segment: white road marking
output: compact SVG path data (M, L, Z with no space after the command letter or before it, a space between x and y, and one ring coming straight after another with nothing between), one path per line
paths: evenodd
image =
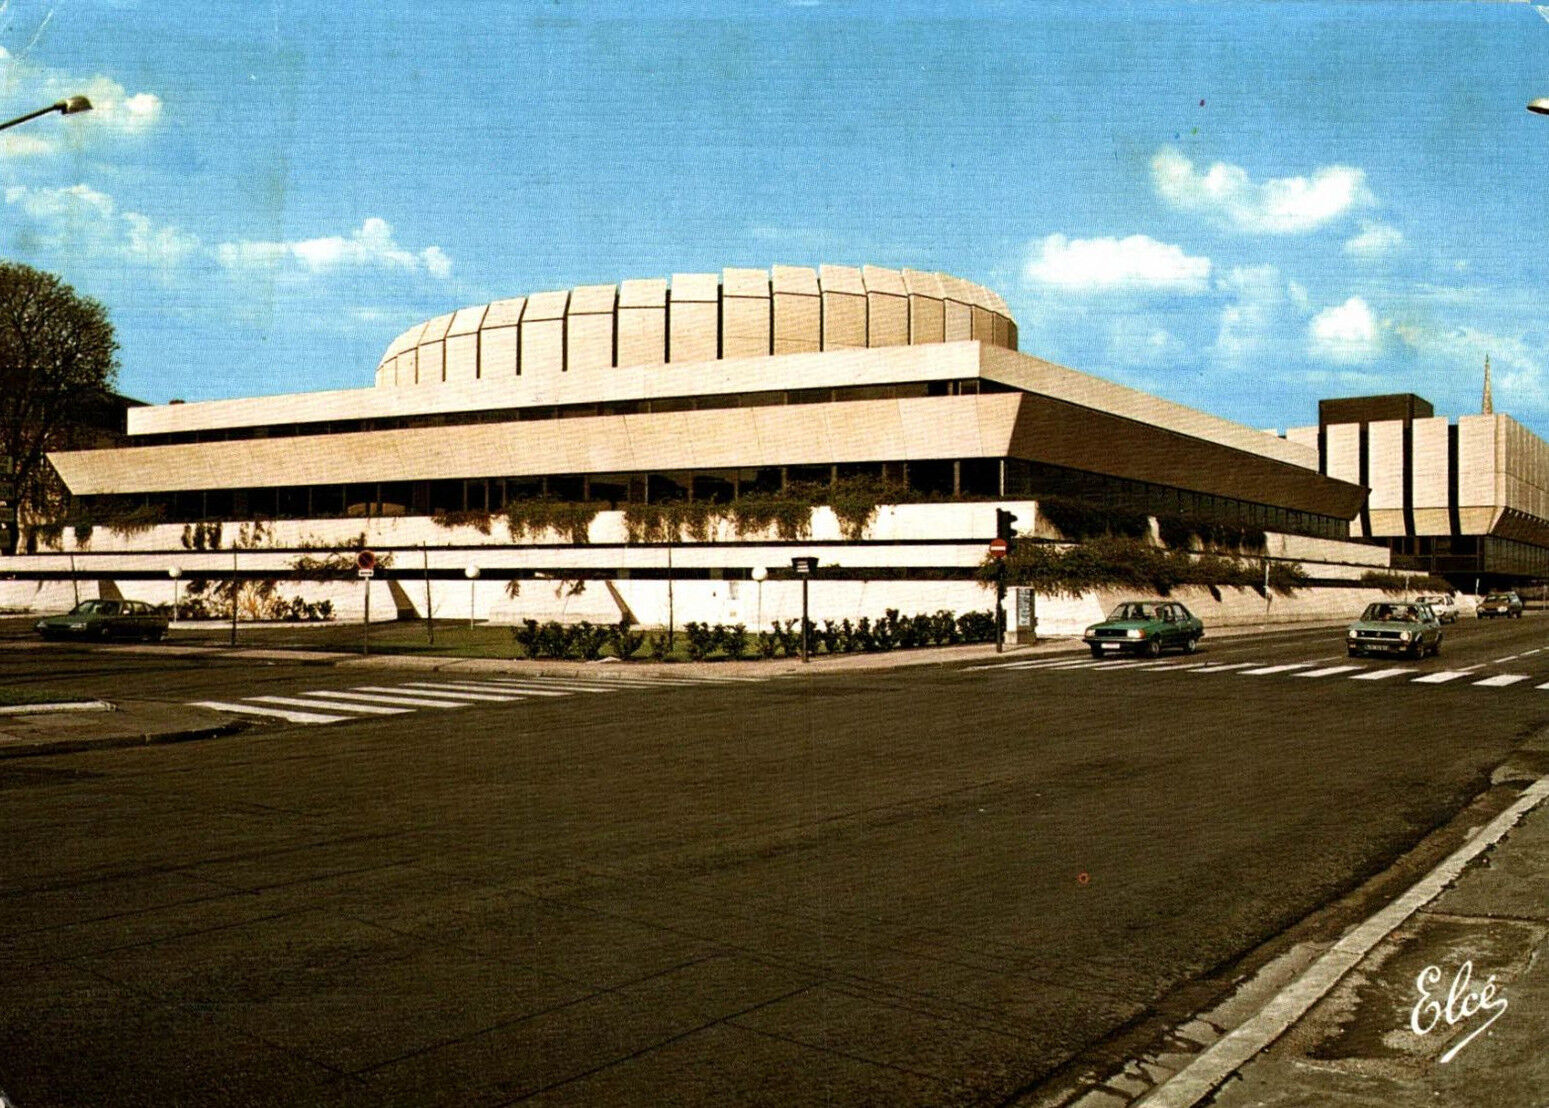
M425 682L416 686L428 689L441 688L454 691L478 691L485 690L515 692L528 696L553 697L566 697L591 690L560 689L513 683L472 683L456 682L434 683Z
M1344 673L1350 673L1361 669L1364 667L1351 665L1337 665L1291 675L1299 678L1319 678Z
M468 706L468 701L441 699L403 695L387 696L376 694L357 692L325 690L317 690L307 695L352 701L400 706L442 708L458 708Z
M311 709L326 709L380 715L407 714L413 710L408 708L378 706L361 704L345 705L323 701L302 699L298 697L274 696L254 696L248 700Z
M1520 655L1512 655L1494 660L1489 664L1501 664L1512 660L1516 660Z
M380 687L366 686L356 687L357 691L366 692L378 692L394 695L401 692L410 695L428 695L445 699L462 700L477 702L510 702L523 699L515 694L491 693L453 692L430 685L406 682L396 687Z
M1476 687L1505 687L1529 679L1529 675L1513 674L1503 674L1472 683Z
M191 706L205 708L231 714L244 714L272 718L279 718L289 722L305 724L324 724L345 721L351 717L345 716L276 708L268 708L247 704L216 701L192 702Z
M1374 681L1416 672L1416 670L1405 668L1379 669L1371 672L1354 675L1349 679Z
M1303 663L1283 664L1244 670L1241 675L1266 675L1307 668L1317 663L1305 662Z
M1535 655L1541 652L1545 648L1538 648L1524 652L1523 656L1530 656Z
M1203 663L1196 666L1187 667L1198 673L1210 673L1227 671L1259 666L1262 663L1254 662L1245 662L1241 663Z
M1439 671L1419 677L1413 679L1413 683L1438 684L1449 682L1469 675L1470 671Z
M621 683L589 682L543 678L527 679L489 678L479 682L495 687L514 685L535 686L559 689L571 692L613 692L631 686Z

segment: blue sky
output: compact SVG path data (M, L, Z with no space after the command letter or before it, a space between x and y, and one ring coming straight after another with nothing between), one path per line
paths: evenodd
M1484 355L1493 361L1496 404L1549 438L1549 119L1525 112L1526 100L1549 93L1549 21L1529 4L951 4L758 3L639 6L559 3L141 3L136 0L0 0L0 112L6 118L74 92L92 96L97 112L36 120L0 136L0 255L57 272L108 307L121 339L122 391L153 402L366 386L384 346L408 324L463 305L550 288L735 266L869 264L944 270L997 288L1018 317L1022 350L1261 427L1313 423L1319 396L1413 390L1451 416L1477 410Z

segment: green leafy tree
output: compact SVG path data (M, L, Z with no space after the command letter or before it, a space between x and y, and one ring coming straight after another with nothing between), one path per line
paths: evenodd
M58 277L18 263L0 262L0 456L11 459L19 521L48 522L60 515L66 491L46 460L46 452L78 446L80 412L100 404L112 391L116 382L118 346L104 306L78 293ZM15 553L20 534L17 522L0 528L0 551Z

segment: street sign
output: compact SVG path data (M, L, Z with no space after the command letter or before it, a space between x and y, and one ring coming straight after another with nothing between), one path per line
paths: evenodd
M791 558L793 570L799 575L808 576L817 568L818 561L817 557L803 556Z
M374 553L369 550L363 550L358 553L356 561L357 568L363 572L362 577L367 575L376 567L376 559Z
M362 579L370 579L374 577L374 568L363 568L358 570L358 576Z
M1006 557L1009 549L1009 545L1006 539L998 537L989 542L989 555L998 559L1002 559Z

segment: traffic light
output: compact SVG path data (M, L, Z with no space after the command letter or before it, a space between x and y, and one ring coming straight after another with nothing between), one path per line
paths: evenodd
M996 509L996 536L1006 542L1008 546L1008 553L1015 548L1016 537L1014 526L1018 517L1007 509Z

